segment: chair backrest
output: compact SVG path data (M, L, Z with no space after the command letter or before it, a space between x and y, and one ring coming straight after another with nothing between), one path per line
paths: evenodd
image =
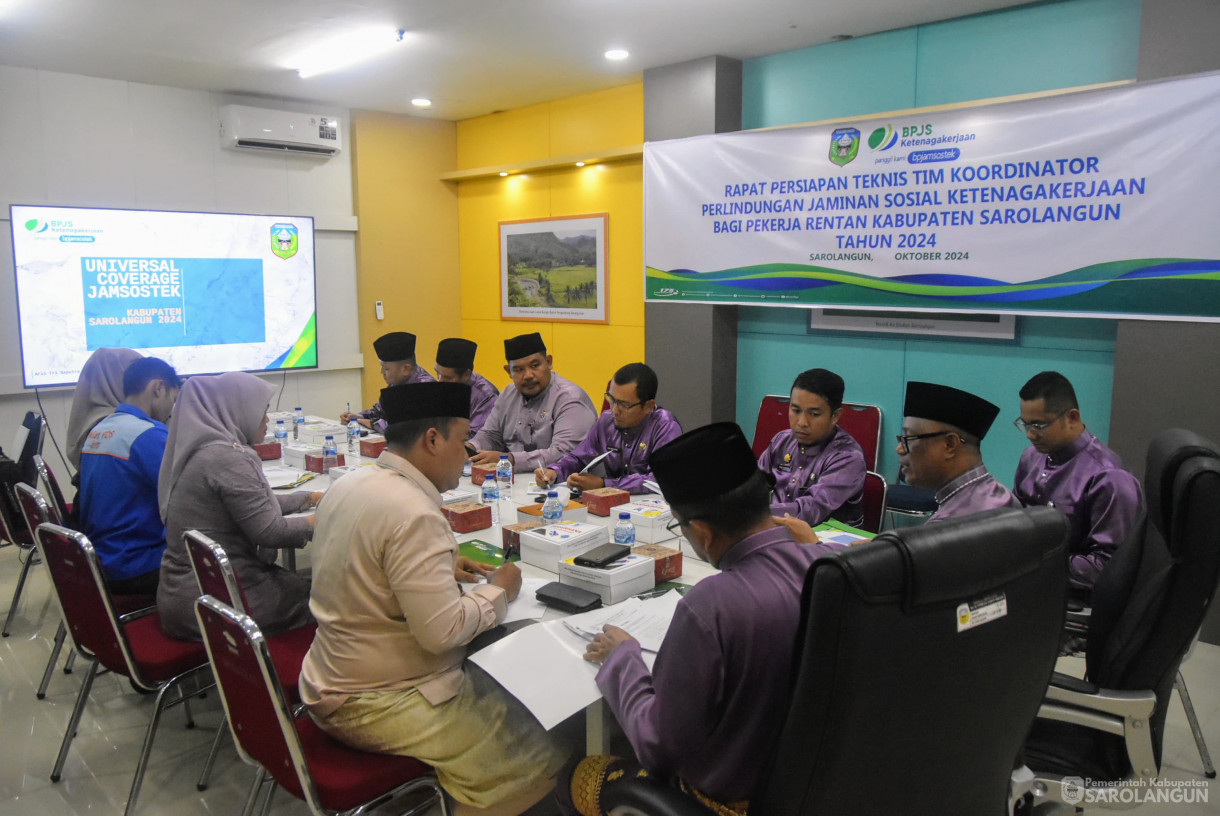
M54 513L53 523L65 525L68 518L68 510L61 490L54 474L41 456L36 454L33 459L38 479L38 484Z
M101 565L92 545L84 534L50 523L41 523L35 530L40 554L47 567L69 631L77 648L95 656L104 667L124 676L138 677L129 643L121 626L103 576Z
M844 402L837 426L842 428L860 444L864 452L867 470L876 470L879 451L882 422L881 408L875 405Z
M760 457L776 434L789 428L788 414L790 397L786 395L765 395L761 401L752 444L753 451L755 458Z
M33 457L41 453L45 439L46 420L40 415L28 410L22 422L22 426L28 431L25 440L17 457L17 461L22 469L22 480L32 486L36 485L37 473Z
M196 601L196 615L235 743L244 761L261 766L273 776L276 782L299 798L311 797L317 803L317 796L291 715L272 662L265 639L253 619L205 594Z
M12 483L0 481L0 534L6 542L17 545L23 548L34 549L34 542L30 529L24 520L24 515L20 501L16 494L16 482Z
M1067 582L1067 518L1050 507L994 510L930 525L885 532L872 541L834 552L814 562L805 580L792 703L763 784L750 801L751 816L852 813L861 816L904 813L973 816L1004 813L1013 765L1038 710L1056 660Z
M31 547L33 542L32 532L42 523L58 523L58 519L54 516L54 511L40 491L24 483L19 483L13 486L27 531L31 531Z
M184 533L184 541L192 569L199 585L202 595L210 595L222 603L233 608L240 613L245 613L249 607L244 591L239 582L228 558L222 547L213 540L196 530L189 530Z
M887 483L883 476L873 471L868 471L865 475L862 506L864 519L861 528L873 533L880 533L885 514L887 490Z
M1220 447L1198 435L1178 428L1159 432L1149 446L1144 484L1148 511L1117 550L1094 585L1086 657L1087 678L1102 687L1121 690L1152 689L1158 702L1150 721L1156 758L1160 764L1164 722L1176 674L1207 612L1220 579ZM1128 772L1122 737L1114 737L1108 771L1116 777Z

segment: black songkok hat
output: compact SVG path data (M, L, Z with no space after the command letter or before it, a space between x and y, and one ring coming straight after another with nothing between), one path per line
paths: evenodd
M546 354L546 347L539 332L516 336L504 341L506 360L509 362L527 357L536 353Z
M380 404L382 412L388 424L426 418L444 418L448 417L469 419L471 388L467 383L420 382L416 383L406 383L385 388L381 391Z
M462 338L446 338L439 342L435 361L437 365L462 371L472 370L478 344Z
M707 425L685 433L667 444L655 450L648 458L648 464L666 499L670 503L685 504L714 499L742 485L755 474L760 472L749 443L738 425L732 421Z
M376 339L373 344L376 355L381 362L399 362L406 361L415 356L416 335L406 332L391 332Z
M921 418L954 426L982 440L1000 411L998 406L969 392L943 385L924 382L912 381L907 384L904 407L904 416Z

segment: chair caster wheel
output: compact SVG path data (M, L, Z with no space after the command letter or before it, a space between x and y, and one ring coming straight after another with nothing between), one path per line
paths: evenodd
M1213 770L1213 771L1206 773L1205 776L1210 779L1215 779L1217 775L1217 772Z

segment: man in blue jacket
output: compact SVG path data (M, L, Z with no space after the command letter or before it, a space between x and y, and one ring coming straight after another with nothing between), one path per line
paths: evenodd
M123 373L124 400L111 415L98 423L88 435L82 451L80 474L81 528L96 548L111 591L117 594L151 594L156 592L161 558L166 546L166 530L159 513L157 483L168 434L166 426L182 383L172 366L157 358L147 357L132 362Z

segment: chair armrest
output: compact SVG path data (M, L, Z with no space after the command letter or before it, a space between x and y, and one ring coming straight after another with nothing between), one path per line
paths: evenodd
M711 812L696 800L683 794L678 790L653 778L638 778L623 781L617 784L603 788L601 796L601 807L611 816L710 816Z
M1150 690L1126 691L1100 688L1091 683L1064 675L1056 674L1047 690L1043 703L1058 703L1092 712L1112 715L1129 719L1144 720L1151 716L1156 706L1155 693Z

